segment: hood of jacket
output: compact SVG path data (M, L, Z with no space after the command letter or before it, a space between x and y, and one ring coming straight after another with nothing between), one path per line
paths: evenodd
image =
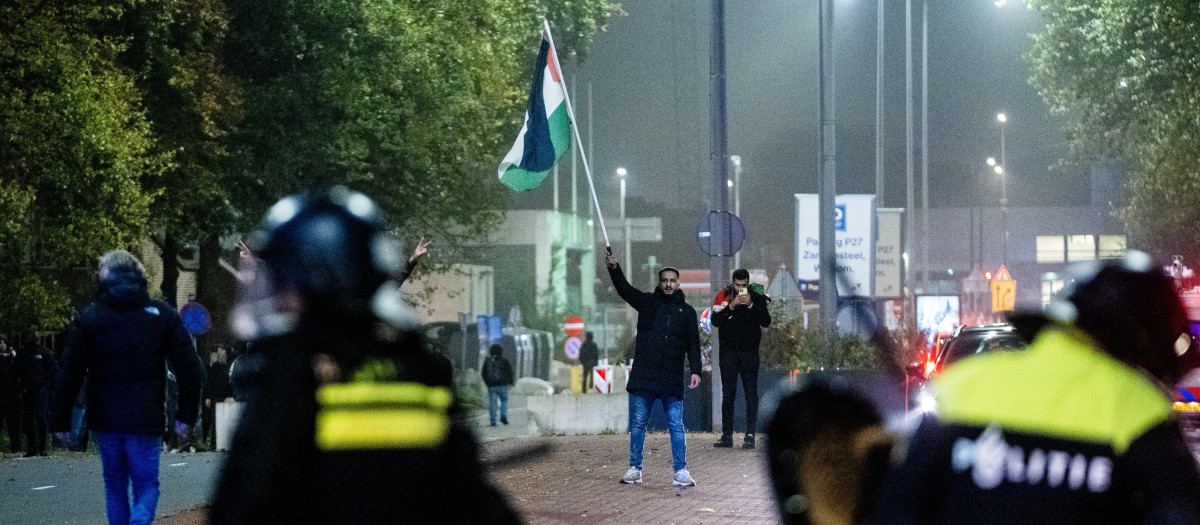
M149 301L146 278L133 266L123 265L109 268L107 277L99 282L99 300L118 311L125 311L145 306Z

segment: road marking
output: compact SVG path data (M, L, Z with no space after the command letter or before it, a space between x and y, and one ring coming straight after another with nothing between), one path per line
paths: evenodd
M185 462L183 463L179 463L169 464L169 467L177 467L187 465L187 463Z
M51 486L47 486L35 487L31 489L33 490L43 490L57 487L53 485L49 485Z

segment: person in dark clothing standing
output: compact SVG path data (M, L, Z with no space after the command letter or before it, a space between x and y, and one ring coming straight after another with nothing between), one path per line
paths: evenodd
M27 330L22 336L22 344L16 360L18 390L21 394L20 400L21 426L25 439L25 457L46 456L48 432L47 413L50 386L57 368L54 354L39 342L35 332Z
M503 355L503 347L498 344L492 344L489 348L489 355L483 363L481 373L488 388L490 426L496 426L497 416L497 404L499 404L500 423L508 425L507 408L509 387L515 383L515 378L511 363Z
M761 329L770 325L771 317L768 309L769 297L750 289L749 272L745 269L738 269L733 272L731 285L724 290L729 304L713 306L712 325L719 329L719 365L722 384L722 435L714 447L733 447L734 404L738 379L740 375L746 404L746 428L743 445L745 449L755 449L755 436L759 401L757 388L759 364L759 348L761 337Z
M81 310L69 328L53 393L50 428L62 442L68 438L72 409L79 390L87 375L87 422L99 448L106 491L109 524L149 524L154 519L159 493L158 473L163 431L167 424L164 408L168 361L174 367L179 383L179 405L173 426L177 435L185 437L196 421L204 375L203 366L177 312L165 302L150 299L143 266L137 258L125 250L112 250L99 259L99 298ZM131 482L133 498L131 507L129 493Z
M594 334L590 331L585 333L585 340L582 344L580 350L579 359L582 365L583 369L582 387L581 392L588 393L592 385L592 369L598 365L599 357L599 353L598 348L594 340Z
M520 519L501 493L487 481L475 439L460 419L449 360L426 349L417 323L395 280L405 260L374 202L360 193L337 187L282 199L268 211L261 229L251 236L250 251L240 261L241 294L231 316L235 332L254 349L238 358L233 367L236 372L247 355L260 354L262 368L244 408L208 514L213 524L293 523L520 523Z
M20 416L20 408L16 377L17 371L15 364L16 356L15 350L9 346L4 338L0 338L0 425L4 426L9 440L9 452L15 452L21 447Z
M227 363L227 350L223 347L218 347L214 353L216 358L209 367L204 397L204 403L202 413L202 443L210 449L215 449L215 408L216 404L224 401L233 395L230 379L229 365Z
M634 363L628 383L631 444L630 449L630 466L620 483L642 484L643 445L650 413L656 400L661 402L667 415L671 443L675 485L693 487L696 483L686 468L685 431L683 420L683 383L681 374L686 356L691 373L688 387L693 389L700 385L702 368L699 344L699 328L695 309L685 302L684 294L679 288L679 271L672 267L665 267L658 271L659 284L652 293L641 292L628 283L614 256L610 252L605 259L615 290L638 314Z

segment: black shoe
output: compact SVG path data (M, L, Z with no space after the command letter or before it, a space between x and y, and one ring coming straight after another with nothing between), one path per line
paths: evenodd
M501 418L501 423L508 426L509 422L507 419L508 418Z
M732 448L733 446L732 437L723 435L717 442L712 445L716 448Z
M744 440L742 447L744 449L755 449L755 438L753 434L746 434Z

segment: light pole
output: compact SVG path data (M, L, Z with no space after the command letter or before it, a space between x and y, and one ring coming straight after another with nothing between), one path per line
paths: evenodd
M631 230L629 222L626 217L626 176L628 172L624 167L618 167L616 173L620 179L620 219L623 227L624 249L624 270L626 274L627 281L633 281L630 249L631 247L630 230Z
M728 183L734 192L734 215L741 219L740 212L740 177L742 169L741 158L739 155L731 155L730 160L734 168L734 179ZM740 250L734 254L734 265L735 269L741 268L740 261Z
M1001 152L1000 165L995 167L996 173L1001 176L1002 188L1001 204L1002 220L1004 228L1002 260L1003 264L1007 265L1007 252L1009 237L1009 232L1007 226L1007 172L1005 135L1007 119L1006 113L997 113L997 120L1000 124Z

